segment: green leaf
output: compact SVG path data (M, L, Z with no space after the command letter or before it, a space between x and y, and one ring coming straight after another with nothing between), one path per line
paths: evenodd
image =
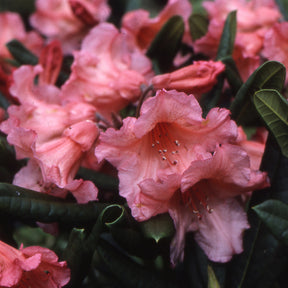
M81 167L76 175L80 177L79 178L92 181L99 189L102 189L110 191L116 191L118 190L119 182L118 178L102 173L86 168Z
M208 17L202 14L192 14L189 18L189 24L190 32L191 36L194 41L201 38L202 37L207 34L209 23Z
M43 222L47 223L56 222L61 222L78 224L96 220L101 213L109 204L94 202L90 202L86 204L81 204L66 202L62 199L45 194L26 189L6 183L0 183L0 213L8 214L23 219Z
M225 66L225 75L228 82L231 88L233 94L236 95L239 90L243 84L243 82L242 80L239 72L232 56L229 56L222 58L222 60L221 60Z
M228 14L223 30L218 50L216 60L220 60L224 57L231 56L233 52L235 39L237 23L236 15L236 11L233 11Z
M154 217L146 221L139 223L141 229L143 234L148 238L152 238L153 239L158 243L161 239L166 238L170 238L174 235L175 231L173 222L170 216L166 213L167 214L161 214Z
M253 96L256 91L263 89L274 89L281 92L284 86L286 75L286 70L284 65L279 62L275 61L267 61L255 70L249 78L241 87L236 95L234 100L231 105L230 110L232 115L232 119L236 121L238 125L249 126L254 125L256 120L260 121L260 117L257 112L253 104Z
M208 288L220 288L220 285L217 279L212 267L209 264L208 267Z
M22 14L28 14L32 13L35 9L35 0L24 0L26 1L20 0L1 0L0 3L0 11L11 11L16 12Z
M169 19L158 33L151 44L147 52L147 56L151 58L156 66L156 70L162 73L168 71L172 67L174 58L179 50L181 42L184 32L184 22L181 16L176 15Z
M113 246L106 241L101 239L97 248L97 252L98 252L103 262L101 266L105 265L111 274L119 280L120 287L135 288L135 287L142 288L175 288L179 286L177 286L173 277L174 275L172 271L168 274L161 273L151 269L143 267L125 255Z
M64 252L64 258L67 262L68 266L71 271L71 276L68 288L75 288L80 287L83 280L86 275L89 268L91 259L88 257L92 254L87 252L85 245L84 246L85 233L84 229L78 229L74 228L71 232L69 238L68 243Z
M258 112L274 136L276 140L279 145L284 156L288 157L288 102L277 90L263 89L258 91L254 94L254 104Z
M273 234L276 238L288 245L288 205L278 200L268 200L253 207L253 208L259 217L268 228Z
M201 14L199 13L203 14L207 14L206 10L203 8L202 3L202 2L206 0L189 0L192 5L193 9L193 13L198 14L198 13Z
M106 231L106 225L112 225L120 222L123 217L124 213L124 208L119 205L113 204L104 208L98 218L90 233L89 233L83 229L74 229L71 231L67 247L64 253L64 257L67 261L69 266L71 269L71 280L68 287L75 288L80 287L83 280L89 270L94 252L99 242L101 234Z
M222 74L217 77L217 83L210 92L203 94L200 100L200 104L202 108L203 112L203 117L207 117L206 116L208 113L213 107L220 106L219 101L220 103L220 100L223 95L223 88L224 84L225 76L226 75Z
M229 269L226 274L229 275L229 287L234 288L270 288L275 282L283 271L288 266L287 248L283 243L276 239L252 210L248 210L249 222L251 228L245 231L244 238L244 253L234 256L232 261L229 264ZM267 171L271 182L271 187L259 191L255 191L252 195L250 207L253 207L263 202L272 198L288 203L288 158L284 157L279 150L276 142L273 137L269 136L267 142L261 166L261 170Z
M36 65L38 62L38 58L25 47L22 43L17 40L13 40L9 42L6 45L9 51L12 55L15 60L21 65L23 64Z
M276 4L277 3L280 10L286 21L288 20L288 0L276 0Z

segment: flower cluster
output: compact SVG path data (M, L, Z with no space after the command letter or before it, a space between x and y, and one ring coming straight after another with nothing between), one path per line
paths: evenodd
M16 159L21 167L13 176L12 186L33 190L42 202L55 203L72 203L79 206L93 203L127 204L127 211L139 225L165 213L172 219L175 231L169 242L169 258L174 267L185 260L186 233L192 232L195 240L210 261L226 263L236 254L243 252L243 234L250 226L247 215L247 208L253 191L268 188L271 184L267 173L260 168L268 132L256 114L257 121L244 127L233 114L236 108L240 90L250 93L250 85L256 91L263 87L275 91L285 85L286 79L276 87L272 80L262 80L264 85L256 83L255 70L268 60L280 61L288 68L286 22L274 0L219 0L202 2L202 15L189 0L168 0L152 18L145 8L123 11L117 21L112 17L117 14L107 0L35 0L35 10L29 14L27 27L18 13L9 11L0 13L0 89L2 100L0 130L14 150ZM38 246L16 249L0 241L1 260L0 287L62 287L70 281L70 271L65 261L58 263L58 258L51 250ZM103 189L93 177L86 177L83 171L120 181L116 191ZM49 220L37 224L49 231L47 223L55 223ZM241 106L251 105L251 97ZM253 129L255 136L245 134ZM255 108L248 113L257 113ZM157 45L163 48L157 51Z

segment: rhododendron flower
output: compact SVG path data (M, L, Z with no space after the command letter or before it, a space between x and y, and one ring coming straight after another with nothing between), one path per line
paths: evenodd
M237 0L229 1L229 3L224 0L217 0L215 1L205 1L202 3L208 14L210 20L209 24L208 31L205 35L193 43L193 47L196 53L204 53L214 59L216 56L226 18L230 11L237 10L237 30L233 55L237 67L244 81L245 81L260 64L260 59L259 54L262 48L264 36L267 30L282 17L274 1L269 1L263 2L255 0L249 1Z
M288 64L287 50L288 48L288 39L286 31L287 31L288 26L288 22L282 22L280 23L276 23L265 35L263 49L261 52L262 55L269 60L273 60L281 62L286 68L287 70ZM288 78L287 73L286 75L286 83Z
M232 255L242 251L242 232L249 227L242 204L235 198L252 190L268 186L267 174L251 168L248 153L237 143L238 129L234 121L230 119L229 110L216 108L211 109L206 118L202 119L202 111L195 97L181 92L159 90L154 97L149 99L144 102L138 119L131 117L124 119L122 128L118 131L112 128L101 134L100 142L95 151L98 160L105 158L118 169L118 174L120 181L119 191L122 196L126 198L133 215L137 220L142 221L160 213L169 212L173 219L176 227L176 236L171 248L171 261L182 260L185 231L195 231L195 238L211 260L225 262L231 259Z
M85 103L70 103L66 105L61 105L59 98L60 89L50 84L34 85L34 77L43 71L40 66L33 67L27 66L23 66L14 72L14 83L11 88L11 92L13 96L18 98L20 105L11 105L8 109L9 118L5 121L1 123L0 129L8 135L7 139L10 144L14 145L17 159L28 158L33 158L38 164L41 169L44 183L47 184L53 183L60 188L67 189L70 187L73 194L79 202L85 202L97 199L97 189L94 185L90 185L90 191L87 191L87 198L77 192L80 184L78 180L73 180L84 156L93 146L98 136L98 129L95 122L95 115L96 111L94 107Z
M1 265L0 283L1 287L19 287L42 288L58 288L62 287L68 283L70 279L70 271L65 261L59 262L56 254L51 250L37 246L33 246L24 248L21 246L19 250L1 241L0 242L0 267Z
M103 23L92 29L87 37L83 40L81 50L74 53L75 59L72 66L72 72L68 80L63 87L62 99L67 102L76 101L88 102L94 105L103 114L107 113L109 117L111 112L117 112L129 103L137 100L141 93L140 86L146 82L152 75L152 66L151 62L137 47L132 36L124 32L119 32L113 24Z
M176 0L169 0L163 10L154 18L149 18L149 12L145 10L140 9L128 12L123 16L122 23L122 27L127 30L134 35L137 41L138 46L145 51L150 45L153 40L157 34L161 29L166 22L173 16L178 15L182 16L185 26L185 39L188 43L190 39L189 30L188 19L192 12L192 7L188 0L183 0L180 1Z
M237 29L240 31L254 31L263 28L270 27L282 17L279 11L275 2L270 0L265 2L257 0L245 1L247 0L233 0L228 2L225 0L216 0L214 1L204 1L202 4L205 9L209 14L209 18L214 19L220 22L225 21L228 14L232 11L237 10Z
M154 76L151 81L152 85L156 89L164 88L170 90L174 89L180 91L200 95L212 89L217 82L217 76L225 70L225 66L221 61L216 62L212 61L196 61L190 65L180 69L174 71L170 73Z
M1 29L0 46L0 57L7 58L11 58L10 53L5 45L10 41L15 39L19 41L30 50L37 55L39 55L40 50L43 45L43 40L38 33L34 31L26 32L24 24L19 14L12 12L2 12L0 15L0 25Z
M107 3L107 0L95 0L91 1L87 0L52 0L48 1L44 0L36 0L36 11L30 16L30 24L48 38L48 40L53 40L57 39L61 42L64 54L70 54L75 50L79 49L81 41L88 32L90 28L98 23L106 20L110 13L110 9Z

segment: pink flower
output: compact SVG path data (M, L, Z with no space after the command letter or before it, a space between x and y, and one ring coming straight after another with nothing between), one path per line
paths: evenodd
M11 40L15 39L19 41L30 50L34 53L38 55L43 44L43 39L34 31L26 32L24 24L19 14L11 12L2 12L0 15L0 25L1 29L0 46L0 58L11 58L10 53L5 45Z
M288 39L286 31L287 31L288 26L288 22L282 22L280 23L276 23L265 35L264 43L262 52L261 53L263 56L269 60L273 60L281 62L287 69L288 65L288 60L287 53L288 45L287 43ZM286 74L286 83L288 78Z
M102 23L90 31L89 35L83 40L81 50L74 53L75 58L70 77L63 87L62 97L63 101L71 102L72 101L79 101L91 103L102 113L106 113L110 116L110 112L117 112L129 103L137 100L141 92L140 85L146 83L152 74L152 65L149 59L137 48L131 35L123 32L119 32L112 24L106 23Z
M192 8L190 3L186 0L169 0L163 10L154 18L149 18L149 12L141 9L129 12L124 15L122 22L122 27L126 30L133 34L136 39L138 45L141 49L146 50L150 45L156 35L161 29L164 24L173 16L178 15L182 16L185 24L185 29L186 33L185 38L186 42L190 42L188 19L192 12Z
M34 77L43 71L40 66L33 67L27 66L23 66L14 72L14 83L10 90L13 96L19 98L20 106L12 105L8 108L9 118L0 124L0 129L8 135L7 139L10 144L14 145L17 159L29 158L33 158L37 163L41 169L43 181L47 185L53 184L60 188L70 190L79 202L85 202L97 199L97 188L93 185L89 184L91 189L84 196L77 193L80 183L78 180L73 180L80 166L84 156L94 145L98 137L98 129L95 122L95 115L96 111L94 107L85 103L70 103L64 106L59 103L59 89L51 84L34 85Z
M225 20L229 13L234 10L237 10L237 30L233 55L237 67L244 81L246 81L251 74L260 64L259 54L262 48L264 36L267 30L282 17L274 1L265 1L265 3L257 0L248 1L242 0L233 0L228 3L224 0L217 0L215 1L204 1L203 5L207 11L210 21L208 31L205 36L197 40L193 43L193 47L196 53L203 53L214 59L216 56Z
M39 246L33 246L24 248L21 246L19 250L1 241L0 242L0 264L1 268L0 283L1 287L13 287L18 288L22 287L41 288L58 288L62 287L68 283L70 279L70 271L65 261L61 262L58 262L58 257L54 252L46 248L43 248Z
M281 15L274 1L265 1L253 0L249 1L243 0L233 0L228 2L225 0L216 0L212 2L210 1L204 1L203 4L204 7L208 13L210 19L214 19L220 22L224 22L228 14L228 13L234 10L237 10L237 30L240 31L252 32L262 28L266 28L271 26L281 18Z
M156 96L145 101L141 109L140 117L136 119L131 117L124 119L123 126L118 132L111 128L100 135L100 143L96 148L95 152L99 161L104 158L117 168L120 181L120 194L126 198L133 215L137 220L142 221L160 213L169 212L173 219L176 227L176 235L171 247L171 253L172 263L182 258L185 232L194 230L196 239L211 260L225 262L231 259L232 255L242 251L242 234L248 225L243 205L234 197L268 185L266 173L251 169L248 155L237 142L238 130L235 122L230 119L228 110L215 108L211 109L206 118L202 119L202 111L194 96L174 91L159 90Z
M154 76L151 81L152 84L155 89L159 89L162 88L170 90L174 89L180 91L187 93L191 93L199 95L203 93L207 92L212 89L217 82L217 76L225 70L225 66L222 62L206 61L195 61L194 63L188 66L181 68L170 73Z
M110 9L107 4L107 0L95 0L91 1L87 0L52 0L48 1L42 0L36 0L36 11L30 16L30 22L32 26L46 36L49 40L53 40L57 39L61 42L64 54L70 54L75 50L79 48L82 40L92 26L107 19L110 13Z

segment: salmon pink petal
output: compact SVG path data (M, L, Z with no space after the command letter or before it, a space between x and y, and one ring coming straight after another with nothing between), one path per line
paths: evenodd
M221 61L216 62L212 61L196 61L192 64L184 67L174 71L170 73L154 76L151 81L152 84L155 89L159 89L163 88L169 90L175 89L176 90L199 95L197 98L199 98L201 94L207 92L212 89L217 82L217 76L225 70L225 66Z
M75 179L66 185L64 188L70 191L77 201L77 203L86 203L90 201L94 201L97 200L98 193L98 189L97 188L94 184L93 182L87 180L85 181L81 179Z
M226 185L236 185L241 187L245 187L249 183L250 177L250 165L249 158L246 152L236 145L224 144L220 147L218 147L210 159L201 160L192 162L190 166L183 174L181 185L181 190L186 191L195 184L203 179L214 181L214 184L217 185L217 182L222 182ZM233 195L234 188L231 191L231 197ZM218 197L223 197L222 195L218 195ZM227 187L227 191L231 190ZM227 197L226 193L226 192L224 197Z
M157 182L152 179L146 179L138 184L141 190L139 197L139 199L135 199L131 209L133 217L139 221L146 220L154 216L168 211L169 207L169 202L171 198L180 185L180 176L176 174L166 176Z
M199 227L197 232L195 232L195 238L198 243L210 260L217 262L228 262L234 254L240 254L243 250L242 241L244 230L248 229L249 227L246 214L244 210L243 205L233 198L228 198L224 200L223 199L219 200L211 198L211 204L213 207L213 212L209 214L208 213L204 214L202 219L198 223Z
M65 130L64 129L63 136L64 136L68 137L76 143L78 143L81 147L82 151L87 151L91 148L98 136L99 132L98 128L96 125L96 123L89 120L79 122L70 126Z

